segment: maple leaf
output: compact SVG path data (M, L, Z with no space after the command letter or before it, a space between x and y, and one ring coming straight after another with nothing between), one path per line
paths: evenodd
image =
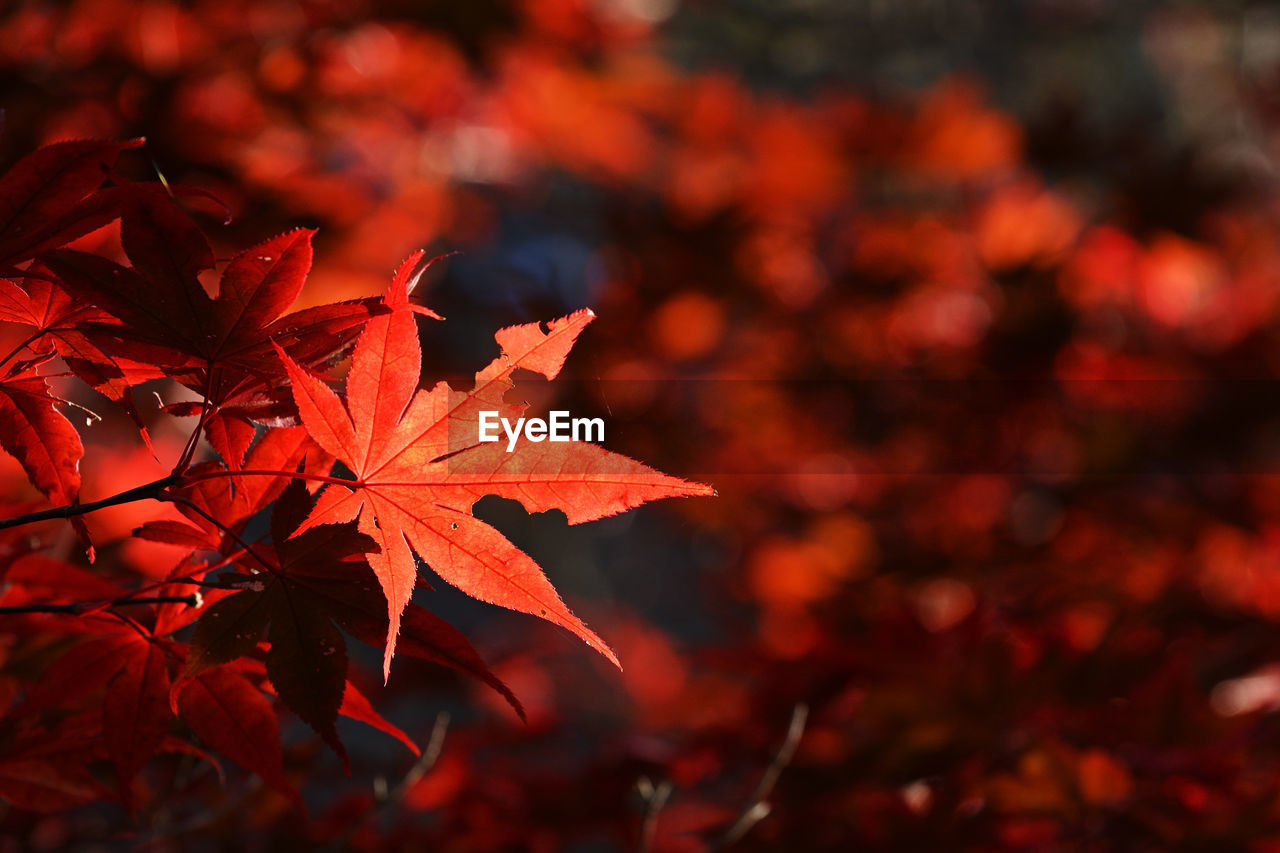
M296 566L289 580L303 591L316 606L325 610L342 629L353 637L374 647L385 646L389 622L385 597L375 574L366 562L337 563L333 561L312 560ZM483 682L504 698L522 720L526 718L525 711L516 696L490 669L463 634L447 622L424 608L410 603L402 614L397 650L412 657L449 667Z
M55 726L40 724L32 718L23 722L11 742L5 744L4 756L0 760L0 798L19 808L40 812L58 811L109 797L109 792L94 779L88 764L99 755L102 737L101 714L90 711L69 717Z
M221 537L213 537L209 531L199 529L180 521L166 519L149 521L134 530L132 535L140 539L185 547L191 549L205 549L216 550L221 541Z
M129 408L123 389L156 375L168 375L201 394L204 404L180 403L165 410L175 415L201 414L201 405L208 405L203 427L211 445L231 468L239 467L253 436L253 422L278 424L290 412L281 369L271 354L273 345L281 345L300 363L319 367L345 355L365 321L376 311L387 310L377 299L354 300L283 313L296 301L311 265L313 230L299 229L271 238L234 256L222 272L217 298L211 298L199 281L198 274L214 265L212 251L196 224L168 197L152 188L130 185L122 211L122 242L133 268L88 253L67 249L49 251L40 258L70 295L108 311L110 321L85 322L62 338L59 350L78 375ZM165 369L157 374L143 372L140 365L157 365Z
M283 772L283 757L275 713L268 699L247 677L232 666L220 666L186 682L177 698L178 715L204 743L261 777L267 784L290 799L300 811L304 809L300 796Z
M149 436L128 392L131 387L149 379L161 378L166 375L159 367L109 355L93 342L94 335L86 330L90 324L99 325L110 322L110 316L98 309L75 299L62 287L55 284L51 273L37 261L26 269L22 286L12 281L0 278L0 319L33 328L35 332L27 344L33 352L42 353L52 348L60 355L75 374L126 410L149 443Z
M84 449L77 431L64 415L55 408L46 380L31 370L0 382L0 445L20 462L32 483L56 505L68 504L77 500L81 483L79 465Z
M89 634L86 641L78 643L56 660L45 672L41 680L31 687L23 704L13 711L15 716L43 711L47 708L68 705L104 687L129 660L128 655L137 637L133 631L110 631Z
M366 724L395 738L402 743L416 756L421 755L421 750L405 732L387 720L373 708L367 697L349 680L343 694L343 701L338 713L342 715Z
M91 307L76 304L69 294L41 275L26 276L23 286L6 279L0 279L0 320L26 325L40 332L46 332L54 327L70 325L77 321L101 319L105 316ZM45 349L34 340L31 347L35 350ZM28 271L40 272L41 267L37 264Z
M270 358L270 341L281 343L297 360L311 365L328 359L347 348L355 333L380 303L371 299L334 303L285 314L301 292L312 263L312 229L294 229L236 254L221 272L217 298L209 297L198 276L214 266L214 256L203 233L179 206L156 187L130 184L121 212L121 240L131 268L86 252L67 249L44 252L42 260L72 294L98 305L123 323L122 327L99 329L129 339L116 342L126 356L139 341L168 349L167 367L235 366L247 374L279 371Z
M259 546L254 550L275 563L270 572L235 576L255 586L223 599L206 609L197 622L185 668L171 690L172 704L186 682L211 668L254 653L265 631L270 647L266 655L266 673L282 702L320 734L346 763L347 756L334 727L346 699L347 669L346 643L335 622L361 640L381 642L385 636L385 607L375 578L362 558L375 544L351 525L331 525L289 538L311 509L313 501L301 480L293 480L274 505L271 520L274 550ZM429 614L410 611L408 641L414 655L442 663L482 679L505 697L523 718L523 708L506 687L496 679L461 635ZM358 699L349 707L359 709Z
M342 701L347 671L346 643L327 612L293 581L294 572L304 572L312 562L336 562L362 554L374 544L355 531L336 527L291 540L286 537L296 523L281 531L290 507L302 501L309 508L309 496L300 481L295 480L276 503L272 515L272 528L277 537L275 563L270 572L252 576L258 589L249 589L224 598L207 609L197 623L186 665L170 697L173 702L184 682L217 665L253 653L265 629L270 647L266 655L267 674L281 700L328 742L347 764L346 753L334 728ZM254 553L265 554L267 549L258 547Z
M178 508L196 527L178 524L147 524L141 529L144 535L157 541L173 541L173 537L184 537L186 542L202 541L202 547L225 552L239 547L235 541L225 535L224 527L238 532L259 512L279 496L290 481L283 478L252 478L236 483L224 476L197 480L174 489L194 504L194 508L181 503ZM326 471L333 461L300 426L270 429L254 444L246 460L252 467L294 472L305 461L307 467ZM194 477L221 470L211 462L192 467L189 473ZM217 519L221 524L214 524L209 517Z
M161 747L171 712L164 701L169 691L169 679L164 651L156 644L140 637L135 637L135 642L122 646L120 652L126 660L107 686L103 707L103 731L108 753L115 763L123 795L127 804L131 802L130 783L146 762Z
M384 299L392 312L372 318L358 339L346 383L346 404L322 381L280 350L303 424L319 445L346 465L356 479L349 485L329 485L295 536L317 525L358 520L358 529L379 543L379 552L367 555L386 596L389 623L384 655L384 678L388 677L402 616L417 579L415 552L443 579L475 598L542 617L575 633L617 666L619 661L606 644L567 608L539 566L495 529L472 515L472 504L486 493L518 499L531 512L563 507L571 524L597 518L661 497L714 494L709 487L661 474L629 459L583 442L560 445L555 465L547 466L547 451L523 446L513 454L494 455L492 445L472 445L466 436L476 436L479 411L523 412L524 406L503 401L516 369L530 370L551 379L557 375L576 337L594 315L585 310L550 323L545 332L536 324L506 328L495 334L503 354L477 374L473 389L459 393L441 381L430 392L417 389L422 357L408 294L409 259L400 269Z
M142 145L141 139L122 142L109 142L85 140L63 142L46 146L23 158L0 178L0 270L6 275L18 273L12 266L30 259L41 251L63 245L110 222L116 215L116 196L109 193L89 194L102 184L108 170L122 151Z
M103 690L101 707L96 711L92 735L116 767L122 798L131 808L130 782L161 745L171 716L165 704L169 681L165 653L160 646L112 620L88 619L84 629L87 638L63 654L29 690L25 701L11 712L14 719L31 719L45 710L78 704L89 695ZM61 576L64 590L69 577L50 562L43 567ZM86 758L82 749L78 763L84 764Z

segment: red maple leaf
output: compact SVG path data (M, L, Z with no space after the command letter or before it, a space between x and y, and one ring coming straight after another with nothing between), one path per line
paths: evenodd
M80 484L79 464L83 454L83 446L76 430L62 413L58 411L45 379L30 369L0 382L0 445L19 460L31 481L57 506L78 500Z
M283 772L282 751L275 713L266 697L241 671L243 667L228 665L210 670L185 683L177 698L178 715L204 743L260 776L267 784L287 797L302 809L301 799Z
M173 705L187 681L214 667L255 653L264 633L271 646L265 655L266 675L284 704L315 729L346 763L347 757L334 726L348 688L346 644L338 625L360 640L380 645L386 634L385 607L377 582L361 556L376 546L352 525L329 525L289 538L314 505L301 480L293 480L273 506L271 528L274 546L257 545L254 553L269 561L268 572L222 577L243 581L247 588L209 606L197 622L184 670L172 687L170 700ZM524 709L503 683L495 677L460 633L423 609L412 606L404 618L408 653L463 671L491 685L523 718Z
M381 551L367 555L387 598L389 624L384 659L384 677L388 676L402 614L416 583L415 552L443 579L475 598L541 617L572 631L616 665L618 659L605 643L567 608L539 566L495 529L472 515L472 504L489 494L518 500L531 512L562 508L571 524L598 518L662 497L714 494L710 487L668 476L590 443L522 444L509 454L495 444L475 444L480 410L498 410L508 417L520 415L526 406L503 401L515 369L533 370L550 380L557 375L575 339L594 315L586 309L551 323L544 332L536 323L504 329L495 335L503 354L477 374L474 388L459 393L442 381L429 391L417 389L422 355L408 292L416 255L403 264L384 300L391 310L370 320L357 343L346 385L346 404L321 380L280 350L302 421L317 443L352 470L354 482L329 485L295 536L319 524L343 523L358 518L359 530L377 542Z
M46 146L22 159L0 178L0 270L6 275L18 273L14 266L32 258L41 251L63 245L107 223L117 215L118 194L108 192L90 193L100 185L122 151L143 144L141 139L124 142L70 141Z
M209 297L197 276L213 265L213 254L203 233L172 199L152 188L131 184L124 196L121 237L132 269L92 254L66 249L47 252L41 258L77 304L91 303L107 313L59 337L59 351L82 378L128 406L127 387L158 375L170 375L204 397L203 404L184 402L165 408L172 415L203 414L202 424L210 443L229 466L239 467L254 435L253 422L277 424L290 410L282 370L271 356L273 344L282 346L299 362L316 368L343 355L372 311L386 310L375 298L319 306L285 314L301 292L312 261L311 230L300 229L279 235L233 256L222 272L217 298ZM151 374L137 371L138 364L160 365L164 371Z

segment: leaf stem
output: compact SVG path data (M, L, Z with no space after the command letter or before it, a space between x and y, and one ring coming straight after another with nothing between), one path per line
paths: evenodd
M174 474L183 474L190 465L199 442L201 433L213 408L210 398L213 382L213 367L211 362L207 363L201 412L194 430L189 438L180 458L174 469Z
M186 506L229 536L248 554L261 564L272 575L278 574L277 567L258 554L249 543L229 526L221 522L197 504L186 497L168 492L163 492L156 499Z
M129 627L137 633L145 640L150 643L155 643L156 639L150 630L146 629L134 619L125 614L107 610L106 615L110 616L120 621Z

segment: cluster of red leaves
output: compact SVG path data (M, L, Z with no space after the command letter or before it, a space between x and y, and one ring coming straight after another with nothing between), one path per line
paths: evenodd
M297 230L260 243L225 262L212 297L200 277L217 266L206 236L175 200L184 189L129 181L114 168L120 153L141 143L65 142L46 147L20 161L0 179L3 322L22 340L5 359L0 384L0 443L56 508L10 515L0 568L5 585L0 601L11 664L5 681L8 709L0 756L0 798L25 810L52 811L103 798L133 806L148 794L141 772L159 751L229 757L302 805L284 769L273 695L347 760L335 726L339 714L368 723L418 749L405 734L382 718L349 679L345 636L384 648L384 679L396 650L473 675L525 714L514 694L493 674L463 635L409 598L420 585L416 554L441 578L469 595L561 624L617 665L615 654L567 608L536 563L471 511L485 494L514 498L533 513L562 508L571 524L600 518L661 497L711 493L591 444L520 444L513 450L477 442L478 412L490 408L516 420L527 405L505 399L517 369L555 378L591 312L498 331L501 354L463 391L442 382L420 392L421 355L415 316L438 317L409 298L425 267L421 251L403 263L384 296L290 311L311 268L311 231ZM164 407L170 416L195 418L194 428L168 475L84 504L78 468L85 449L49 386L60 360L73 375L122 405L137 419L131 394L141 383L163 376L190 390L195 398ZM89 569L74 564L25 526L62 518L74 520L93 560L83 514L142 499L174 505L182 517L148 521L133 536L186 551L160 579L132 573L122 559ZM117 219L125 263L67 245ZM343 396L324 373L351 354ZM202 438L214 456L199 461ZM268 514L265 538L253 525Z
M646 579L619 598L665 616L663 627L628 618L606 633L624 661L623 692L602 691L533 630L493 666L524 702L529 728L456 721L435 769L409 787L382 827L360 830L358 847L569 847L606 838L629 850L650 826L653 850L696 850L698 834L731 821L771 754L795 702L809 703L809 725L768 818L744 840L763 849L1037 849L1069 847L1264 849L1280 834L1276 731L1280 542L1270 385L1244 382L1274 374L1280 222L1269 194L1255 205L1208 188L1193 159L1170 159L1138 130L1096 126L1092 104L1074 122L1023 127L964 81L944 81L907 105L870 101L837 86L805 97L758 90L730 70L686 70L619 5L567 0L482 3L478 15L372 2L92 2L19 5L1 21L0 62L19 79L3 142L13 152L65 137L147 135L168 173L253 212L237 226L264 235L304 218L326 225L308 299L370 293L393 262L434 237L449 246L490 246L508 210L540 209L566 175L597 203L604 284L598 334L581 342L606 384L619 447L673 469L714 471L724 499L681 507L698 528L696 547L663 526L609 559ZM1234 87L1235 58L1209 61L1235 39L1196 20L1183 40L1254 128L1275 129L1273 71ZM198 826L296 844L300 830L279 812L203 787L197 793L224 806ZM374 799L361 788L333 802L312 837L342 837ZM652 825L628 788L642 777L676 786ZM21 647L9 667L31 682L46 661ZM368 463L340 432L323 449L354 466ZM43 565L26 557L8 575L34 583ZM421 695L402 694L408 716L423 716ZM365 512L393 497L382 478ZM269 626L252 597L238 601ZM1251 74L1275 66L1259 53Z

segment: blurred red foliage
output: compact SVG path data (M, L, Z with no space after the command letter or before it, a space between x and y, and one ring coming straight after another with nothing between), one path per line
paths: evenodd
M528 711L527 727L482 687L460 700L456 681L411 661L377 703L422 745L439 710L452 715L435 764L416 778L406 758L353 742L353 780L310 739L286 739L286 772L307 798L315 820L302 826L279 798L234 775L222 787L199 757L178 754L148 769L158 805L135 821L109 807L38 816L16 802L3 819L6 834L48 849L128 832L160 849L198 849L241 837L252 848L347 840L354 849L708 849L750 806L798 704L809 710L795 756L767 795L772 811L735 841L739 849L1270 849L1280 844L1278 738L1280 618L1278 431L1280 212L1270 186L1201 193L1175 159L1140 163L1099 136L1076 141L1083 167L1052 160L1043 132L992 106L976 78L949 77L913 99L864 95L839 85L788 95L735 71L673 60L652 15L664 2L488 2L450 11L400 2L20 2L0 17L0 66L7 76L3 160L58 139L147 137L149 154L169 181L208 189L237 215L214 239L218 254L300 224L321 226L306 304L379 293L394 263L422 246L465 252L427 299L455 321L493 327L590 301L599 315L567 404L607 415L612 447L719 488L720 498L642 514L625 536L573 539L553 521L492 508L495 518L600 599L588 612L625 667L620 677L590 668L539 631L513 638L494 622L479 645ZM46 654L4 634L3 698L14 703ZM120 470L146 460L106 422L87 429L86 442L114 447ZM453 341L425 337L425 357L447 370ZM10 502L36 499L7 466L0 487ZM101 518L94 535L108 544L138 520ZM160 554L122 552L142 572L164 570ZM3 743L15 761L35 747L10 727ZM86 494L115 473L86 470ZM1275 132L1262 97L1251 116Z

